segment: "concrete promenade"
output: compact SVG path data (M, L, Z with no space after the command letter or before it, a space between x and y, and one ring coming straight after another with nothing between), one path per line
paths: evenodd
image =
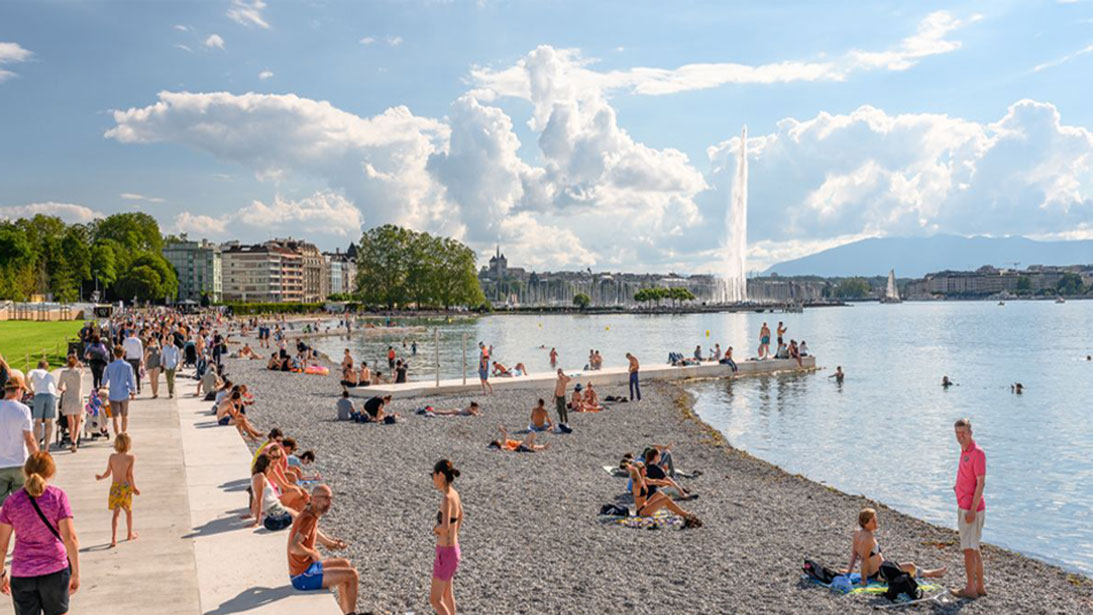
M350 395L358 397L367 397L390 394L395 399L431 395L464 394L480 391L480 384L475 366L469 366L465 385L462 378L454 379L441 379L438 386L435 380L413 381L401 384L386 384L350 389ZM710 362L695 366L676 367L668 364L642 365L639 372L640 382L666 381L728 377L731 373L729 366ZM815 370L817 358L809 356L802 358L802 365L799 369L795 360L774 359L759 361L742 361L737 363L738 371L736 377L760 375L797 370ZM551 390L557 377L556 372L538 372L516 377L490 377L489 381L495 390ZM600 370L564 370L574 379L570 384L570 391L575 384L612 385L628 385L629 375L627 367L611 367Z
M80 545L81 587L71 598L70 613L82 615L117 615L125 612L146 615L310 614L337 615L341 612L330 592L296 593L288 582L285 548L288 530L275 533L253 528L239 516L246 512L251 454L235 428L215 427L214 418L207 413L212 404L192 397L196 381L180 377L177 382L180 398L166 399L166 385L161 381L160 398L152 401L148 381L143 381L144 392L130 404L129 430L136 459L134 478L143 495L134 497L134 525L139 539L126 543L124 513L119 520L118 548L109 549L111 512L106 508L110 480L95 481L95 474L105 471L107 459L113 451L113 439L88 441L74 454L65 449L51 450L58 470L52 482L69 495ZM12 611L10 596L0 595L0 613ZM90 391L90 378L85 379L84 392Z

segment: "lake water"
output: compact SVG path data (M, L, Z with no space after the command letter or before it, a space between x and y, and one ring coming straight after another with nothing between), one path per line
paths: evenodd
M1084 358L1093 352L1093 301L1073 301L1062 305L1051 302L974 302L871 304L805 310L804 314L576 315L506 315L439 324L441 377L456 377L463 373L461 345L466 337L468 381L474 381L477 340L495 345L494 357L510 366L522 361L533 371L549 370L548 349L555 345L564 368L582 368L591 347L600 350L606 365L625 365L624 352L631 351L646 363L662 362L670 349L690 355L696 344L734 346L737 359L755 354L759 324L786 321L789 338L805 339L824 370L817 373L691 383L699 416L724 433L731 444L781 467L851 493L861 493L907 513L945 526L956 527L952 486L959 449L953 437L952 422L963 415L973 419L975 437L988 455L986 540L1093 575L1093 365ZM418 355L410 359L415 379L432 379L435 373L432 329L426 334L317 339L315 345L336 359L347 344L358 358L380 362L390 343L404 356L402 342L418 341ZM840 387L827 377L841 364L848 377ZM1009 385L1017 380L1026 386L1024 395L1012 395ZM943 391L941 375L947 375L958 385Z

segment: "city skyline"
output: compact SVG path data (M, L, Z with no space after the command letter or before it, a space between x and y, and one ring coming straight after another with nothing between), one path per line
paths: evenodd
M1093 109L1087 108L1093 2L883 5L864 15L855 5L762 7L692 2L669 12L650 4L405 2L369 5L228 0L196 4L24 3L0 6L0 154L7 172L0 194L0 217L52 213L72 223L122 211L143 211L159 219L164 233L257 243L279 236L300 236L326 251L358 240L363 229L388 222L461 239L485 262L499 241L513 261L541 270L578 269L705 273L717 270L740 127L749 126L749 271L866 237L941 234L1027 235L1039 239L1093 239Z

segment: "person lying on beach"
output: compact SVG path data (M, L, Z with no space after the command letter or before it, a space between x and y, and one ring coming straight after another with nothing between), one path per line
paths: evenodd
M916 577L934 578L943 576L946 571L945 567L929 570L920 569L912 562L899 563L885 558L875 535L878 525L876 511L870 507L860 510L858 518L859 529L855 531L852 544L852 552L848 566L841 572L848 574L853 571L857 562L861 561L861 584L866 587L870 581L883 581L887 583L904 572Z
M238 353L238 358L244 359L243 358L255 360L260 358L249 345L248 343L245 343L242 349Z
M487 448L496 448L503 451L518 452L536 452L544 450L548 448L549 444L539 445L535 443L536 431L529 431L522 441L509 439L507 431L502 424L498 426L502 437L489 443Z
M481 412L477 402L472 401L467 408L459 409L460 408L446 409L427 409L426 414L431 414L435 416L480 416Z
M510 377L513 375L509 369L504 365L498 361L494 361L492 374L494 376L499 376Z
M524 376L528 374L527 368L523 362L517 362L512 371L512 376Z
M684 528L697 528L702 526L702 522L694 515L686 511L673 502L670 497L652 485L647 485L646 480L642 472L644 463L636 462L630 462L626 468L630 476L632 493L635 503L635 516L651 516L664 507L684 519Z
M544 400L541 398L537 400L537 405L532 408L531 413L531 421L529 425L529 431L546 431L554 428L553 421L550 419L548 411L546 410Z

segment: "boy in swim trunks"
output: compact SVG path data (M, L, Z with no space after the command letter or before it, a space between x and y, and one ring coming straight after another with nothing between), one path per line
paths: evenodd
M111 548L117 546L117 532L118 518L122 509L126 512L127 534L127 540L131 541L137 539L137 535L133 530L132 501L133 495L140 495L140 490L136 487L133 475L135 456L129 452L131 448L131 438L125 431L116 436L114 446L116 452L109 457L106 472L96 476L97 481L112 476L113 480L108 494L108 509L114 512L111 523L112 535Z

